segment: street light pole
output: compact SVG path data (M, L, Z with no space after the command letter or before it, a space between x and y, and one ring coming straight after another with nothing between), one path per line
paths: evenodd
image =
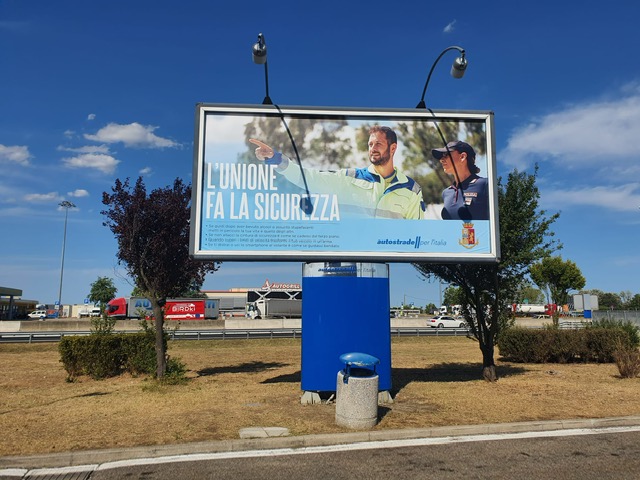
M63 280L64 262L65 257L66 237L67 228L68 212L69 208L74 208L77 206L71 202L65 200L59 203L59 206L65 209L65 213L64 230L62 247L61 262L60 282L59 286L58 303L58 317L60 317L62 307L61 300Z

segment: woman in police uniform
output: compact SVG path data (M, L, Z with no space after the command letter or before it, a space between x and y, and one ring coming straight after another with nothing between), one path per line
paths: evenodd
M445 172L453 177L453 184L442 192L444 204L441 215L444 220L460 220L465 221L489 219L488 196L488 184L487 179L476 175L480 170L475 164L476 155L474 149L466 142L458 140L447 143L446 147L431 150L434 157L440 161Z

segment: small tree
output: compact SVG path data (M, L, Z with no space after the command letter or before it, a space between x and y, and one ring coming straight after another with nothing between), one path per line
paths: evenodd
M98 279L92 283L90 292L88 299L95 304L98 304L103 312L107 303L115 297L117 290L111 278L105 277L98 277Z
M425 276L433 274L461 289L463 313L473 335L478 340L483 360L482 377L491 382L497 380L494 358L495 342L501 328L509 322L509 301L514 298L530 265L549 254L560 246L551 238L550 226L558 218L559 214L555 214L547 218L545 210L538 210L539 191L535 183L537 174L537 166L533 175L516 171L510 172L506 186L499 180L498 189L501 259L499 264L436 264L422 263L413 265Z
M117 290L112 280L107 277L99 277L96 281L91 284L91 289L88 298L89 300L100 307L100 317L91 317L92 332L99 334L104 334L111 333L115 326L115 319L109 318L105 310L107 303L115 297Z
M563 305L567 302L569 289L579 290L583 288L586 282L580 270L575 263L569 260L565 261L559 256L548 256L530 267L530 276L535 283L542 288L543 285L548 287L553 302L559 305ZM554 323L558 322L558 315L554 314Z
M148 196L143 180L139 177L134 187L130 187L128 179L123 183L117 178L111 194L104 192L102 202L108 209L101 212L107 219L104 223L114 234L118 243L117 260L125 265L128 273L151 303L154 313L156 343L157 377L163 377L166 371L166 353L165 348L163 307L167 298L181 295L196 286L200 287L204 281L206 273L216 271L220 263L193 261L189 255L189 231L191 187L177 178L171 186L155 189Z

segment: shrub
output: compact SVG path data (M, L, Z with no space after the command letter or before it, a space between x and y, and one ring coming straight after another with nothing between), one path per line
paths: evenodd
M67 380L69 381L81 375L85 374L84 364L83 360L86 356L81 353L81 347L87 344L80 339L83 337L62 337L58 345L58 349L61 359L60 359L68 375Z
M553 327L539 330L519 328L511 328L502 332L497 343L501 355L508 360L525 363L544 363L548 362L561 363L580 361L587 362L610 363L614 361L614 352L621 347L628 349L636 349L637 330L624 327L616 323L575 330L562 330Z
M626 347L631 348L632 341L629 337L628 332L618 327L609 327L605 328L588 328L584 330L585 336L586 349L588 353L587 361L599 363L609 363L614 362L614 352L619 345L623 345Z
M154 373L156 366L154 338L145 332L130 334L93 334L86 336L63 337L60 342L58 348L60 359L68 375L67 379L71 381L80 375L87 375L94 379L101 379L116 376L126 371L132 374Z
M599 320L593 321L588 328L593 329L621 329L626 333L631 348L636 348L640 347L640 332L637 326L631 322L613 319L603 319Z
M583 344L583 335L581 330L561 330L552 328L547 330L549 337L545 343L548 351L549 362L556 363L567 363L574 362L584 353Z
M502 332L498 340L498 347L502 356L514 362L531 363L544 363L548 361L548 348L544 345L549 341L543 337L548 337L546 330L537 330L521 328L511 328Z
M121 374L123 361L121 344L122 340L122 335L91 335L84 337L63 337L60 342L58 348L63 365L68 374L68 381L80 375L88 375L95 379L101 379Z
M58 348L63 365L68 375L67 380L72 382L77 376L88 375L96 380L118 375L126 371L132 375L147 374L155 374L156 368L155 329L143 321L141 324L142 330L136 333L126 334L113 334L105 331L95 332L88 336L63 337L60 342ZM166 374L169 378L168 382L177 383L185 379L186 367L179 359L168 358ZM165 332L163 338L166 352L168 336Z
M615 362L621 377L624 378L634 378L640 375L640 351L636 348L630 348L621 344L618 344L613 354Z
M108 317L104 311L100 316L96 317L91 317L91 334L100 334L105 335L112 334L115 328L116 320L114 317Z
M137 332L139 333L125 335L123 339L122 346L124 362L123 366L124 370L134 375L143 374L153 374L156 369L156 362L155 339L146 332Z
M187 369L185 364L178 358L172 357L167 358L167 367L165 375L162 379L162 383L174 385L179 384L185 383L187 380L186 373Z

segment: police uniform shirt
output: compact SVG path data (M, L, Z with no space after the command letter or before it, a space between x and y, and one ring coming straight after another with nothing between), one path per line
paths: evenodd
M456 186L452 185L443 191L443 195L444 206L442 210L442 219L448 220L448 219L465 221L476 220L489 220L488 197L488 186L487 179L473 174Z

